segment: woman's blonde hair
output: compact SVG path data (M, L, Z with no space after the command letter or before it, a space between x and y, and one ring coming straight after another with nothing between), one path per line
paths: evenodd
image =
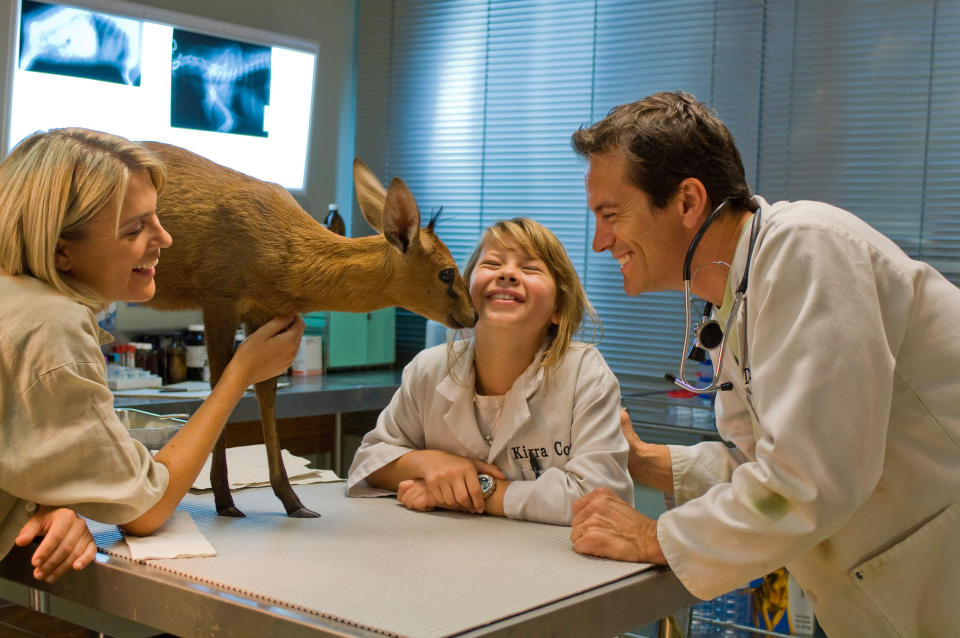
M85 236L89 222L102 210L110 205L117 222L131 172L140 169L147 171L155 188L160 192L165 181L165 167L154 154L142 146L119 136L80 128L61 128L33 134L20 142L0 165L0 269L10 275L30 275L47 283L64 294L92 308L102 306L102 301L92 290L62 275L54 265L58 239L79 240Z
M598 315L588 300L586 292L568 255L559 239L547 228L532 218L518 217L499 221L487 228L465 267L463 273L464 281L469 281L486 244L492 241L508 247L517 247L528 255L544 262L556 283L556 302L559 321L548 328L546 351L536 364L544 370L547 379L563 359L574 336L580 328L585 316L589 317L592 327L592 341L596 342L602 329Z

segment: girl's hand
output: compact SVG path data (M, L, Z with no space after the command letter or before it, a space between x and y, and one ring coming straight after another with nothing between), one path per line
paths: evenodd
M96 546L85 522L70 509L41 506L21 529L15 541L17 546L25 546L37 536L44 536L33 556L31 562L34 567L33 577L51 584L70 568L80 570L92 561L96 554Z
M239 347L227 367L234 367L251 384L266 380L281 375L288 369L296 355L305 327L305 323L300 315L273 318L247 337Z
M481 488L477 477L478 473L489 473L497 478L506 479L506 475L495 466L478 460L468 458L440 450L421 450L411 453L416 455L417 474L424 482L428 491L435 501L435 506L477 513L484 513L484 501Z
M437 508L437 503L428 490L425 482L421 479L412 479L401 481L398 486L397 497L400 503L409 509L419 511L431 511Z

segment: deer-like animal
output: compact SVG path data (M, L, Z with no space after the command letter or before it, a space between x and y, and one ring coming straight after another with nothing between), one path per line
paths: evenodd
M453 327L472 327L477 319L467 288L449 251L435 233L433 220L423 229L416 201L403 181L395 177L387 190L362 162L354 160L355 189L363 217L381 234L356 238L342 237L324 227L303 210L283 187L236 172L179 147L153 142L144 142L167 166L167 182L159 196L157 214L174 241L162 254L156 270L157 292L148 305L160 310L202 309L212 386L216 384L232 355L236 329L242 322L249 334L274 316L321 310L363 312L396 305ZM276 378L255 384L272 488L290 517L315 517L320 515L304 507L291 487L281 460L275 417ZM211 475L217 513L228 516L245 516L235 506L228 486L224 433L214 446Z

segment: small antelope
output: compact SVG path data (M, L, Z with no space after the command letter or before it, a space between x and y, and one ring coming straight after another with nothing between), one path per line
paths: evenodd
M363 312L398 305L454 328L474 326L477 317L465 284L450 253L434 232L434 220L421 229L419 208L405 183L396 177L387 190L360 160L354 162L355 188L363 217L382 234L357 238L342 237L322 226L303 210L283 187L239 173L178 147L161 143L145 142L167 165L167 182L159 197L157 213L174 242L163 252L156 271L157 292L148 305L160 310L202 309L212 385L216 384L232 355L236 328L243 322L249 334L274 316L321 310ZM276 378L255 384L268 460L271 486L290 517L318 517L316 513L304 507L291 487L281 460L275 417ZM219 515L244 516L235 506L228 485L224 436L222 432L213 450L211 480Z

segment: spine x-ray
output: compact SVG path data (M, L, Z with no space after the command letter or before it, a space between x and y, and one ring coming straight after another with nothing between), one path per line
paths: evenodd
M171 68L171 126L185 128L267 137L264 127L264 108L269 102L271 71L271 49L267 47L174 29Z

